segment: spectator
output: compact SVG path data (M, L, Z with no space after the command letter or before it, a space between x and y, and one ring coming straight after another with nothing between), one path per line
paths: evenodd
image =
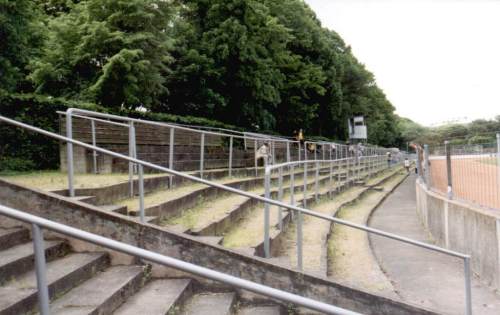
M391 166L392 157L392 153L389 151L386 153L387 159L388 168L392 167Z
M406 157L404 161L404 166L407 171L408 174L410 171L410 162L408 158Z
M265 142L257 151L255 156L256 162L258 166L266 166L271 163L271 160L272 156L270 152L269 143Z

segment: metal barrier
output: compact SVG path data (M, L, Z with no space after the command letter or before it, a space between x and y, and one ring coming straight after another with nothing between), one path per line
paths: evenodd
M465 304L465 314L472 315L471 286L471 276L470 255L468 255L404 237L391 233L372 228L365 225L353 223L345 220L315 212L310 210L306 210L305 200L307 199L307 187L306 180L304 180L304 195L303 200L304 208L296 207L291 197L290 205L284 207L280 204L278 210L279 223L282 217L282 207L297 212L297 268L302 271L303 267L302 213L318 218L384 237L412 245L441 253L462 259L464 264ZM319 163L324 163L329 164L330 168L329 175L329 193L331 197L333 165L340 162L344 161L349 164L352 158L332 160L323 161L319 160L298 161L267 166L265 172L265 197L270 200L270 180L273 170L279 169L279 178L278 199L282 202L283 191L281 176L283 168L288 167L293 168L298 165L304 164L304 178L307 178L307 164L315 164L315 196L318 196L318 177ZM385 161L385 155L362 157L358 160L364 159L367 164L369 169L366 176L387 168ZM270 257L270 238L269 234L270 224L270 206L271 202L266 202L264 210L264 250L266 259ZM290 190L293 192L294 182L292 179ZM359 172L355 172L355 178L359 178ZM369 163L371 158L372 164ZM279 226L281 230L281 224Z
M496 142L460 145L462 144L453 144L445 140L444 146L424 146L424 170L422 176L424 181L429 189L440 194L444 195L449 199L454 199L474 204L483 207L496 210L500 209L500 134L496 134Z
M16 220L31 224L34 249L36 278L37 278L38 297L40 312L43 315L49 315L49 297L46 273L46 265L43 240L43 232L42 228L113 250L136 257L144 259L154 263L173 268L198 276L223 283L269 297L317 311L329 314L350 315L359 314L348 310L270 287L223 273L150 251L84 231L52 221L1 205L0 206L0 214Z
M72 149L72 145L76 145L105 154L128 161L137 165L141 168L146 167L197 182L259 201L263 202L267 205L272 205L293 211L347 226L392 239L460 258L464 260L465 285L466 297L466 314L472 314L471 303L470 261L470 256L421 242L416 241L403 237L344 220L322 214L317 212L293 205L287 204L283 202L271 199L267 196L263 197L259 195L214 182L208 180L163 167L133 157L127 156L79 141L26 124L15 120L0 116L0 121L9 124L35 132L66 142L68 147ZM144 193L143 189L139 191L139 200L141 221L144 222ZM268 178L272 168L288 165L290 163L301 163L298 161L276 165L266 166L266 178ZM140 186L143 185L143 176L139 176ZM267 184L270 181L266 180Z
M144 120L74 108L70 108L65 112L58 111L57 113L66 116L66 137L73 139L73 130L72 126L73 118L88 119L91 123L91 129L92 145L97 146L95 124L95 122L99 122L123 127L128 129L129 141L129 156L137 159L136 130L138 124L145 124L169 129L169 154L168 169L174 169L174 150L175 130L180 130L192 132L200 135L200 162L199 169L200 177L203 177L204 167L205 139L205 135L219 136L229 138L229 146L228 169L229 176L232 176L233 165L234 139L243 139L245 148L247 147L247 141L253 142L254 152L254 157L256 156L259 145L266 142L270 143L272 154L272 163L275 164L276 160L275 148L277 143L284 143L286 147L285 158L287 163L292 161L292 146L296 145L298 150L297 159L301 161L301 152L304 151L304 160L307 160L307 144L313 144L317 146L321 146L323 153L323 159L325 159L325 151L323 150L324 146L330 147L330 159L333 159L333 150L337 158L341 156L347 157L349 153L348 146L332 142L324 142L306 141L302 149L300 141L295 140L291 140L285 137L279 137L255 133L242 132L219 128L202 127L160 122ZM68 172L68 188L70 196L74 196L74 187L73 183L74 173L74 163L72 146L67 146ZM133 163L129 163L129 193L131 197L134 195L133 186L133 176L139 171L134 167ZM97 172L97 152L93 150L92 159L94 173ZM254 158L254 166L256 177L258 173L257 159ZM367 150L373 150L371 146L366 146ZM317 159L315 152L315 160Z

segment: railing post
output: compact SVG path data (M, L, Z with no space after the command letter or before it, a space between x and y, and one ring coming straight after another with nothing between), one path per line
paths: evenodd
M67 151L67 161L68 183L68 192L70 197L75 197L74 184L74 169L73 148L73 144L69 142L66 143ZM72 126L72 110L68 108L66 118L66 134L67 138L73 139Z
M316 203L318 201L319 191L319 162L316 162L315 182L315 199Z
M452 199L453 197L452 176L452 172L451 157L451 150L450 146L449 141L445 141L445 146L446 160L447 180L448 185L447 190L447 195L449 199Z
M257 178L258 174L258 165L256 155L257 157L257 140L254 140L254 161L255 175Z
M175 142L174 138L175 134L175 130L172 126L169 130L169 169L173 170L174 168L174 150ZM172 188L173 186L173 175L170 175L169 180L169 187Z
M297 266L299 270L303 270L303 245L302 247L303 233L302 227L303 223L303 215L301 211L298 211L297 216Z
M134 158L135 153L134 148L135 133L134 130L135 130L133 122L129 122L129 157ZM129 163L129 196L132 197L134 196L134 186L133 179L134 167L134 163L130 162Z
M299 140L298 145L298 161L301 161L301 144Z
M424 159L422 167L423 168L423 172L424 180L428 188L431 184L430 182L430 178L429 159L429 147L426 143L424 146Z
M304 161L307 161L307 156L308 146L308 142L304 142Z
M202 132L201 135L200 152L200 169L199 174L200 172L200 178L203 178L204 164L204 160L205 142L205 133Z
M269 237L270 230L269 232L270 226L270 207L269 203L265 202L264 215L264 250L265 258L270 258L270 235ZM265 160L264 164L265 168L265 196L268 200L270 197L270 182L271 172L267 165L267 161Z
M295 181L294 176L295 176L294 172L295 166L293 165L291 165L290 176L290 203L291 205L295 205Z
M90 120L91 124L92 143L93 146L96 146L96 133L95 126L95 122L92 118L92 120ZM97 164L97 153L94 149L92 152L93 164L93 170L94 174L96 174L98 173Z
M40 315L49 315L49 297L47 281L46 276L46 269L45 250L43 238L43 233L39 226L33 223L32 226L32 235L34 247L35 264L37 283L38 294L38 298L40 310Z
M232 171L233 157L233 138L234 137L230 136L229 143L229 177L233 176L232 175Z
M330 162L329 179L329 197L332 198L333 196L333 190L333 162L330 158Z
M500 133L498 133L496 134L497 154L497 190L500 190Z
M272 163L273 165L276 164L276 160L275 147L275 141L271 141L272 149Z
M279 167L279 172L278 185L279 186L278 191L278 199L279 201L283 201L283 172L282 167ZM282 231L283 227L282 221L283 215L282 211L284 210L280 207L279 206L278 213L278 223L280 231Z
M470 256L464 258L464 267L465 285L465 289L466 309L466 315L472 315L472 307L471 286L471 273L470 260Z
M307 180L308 182L307 175L307 162L304 162L304 166L303 183L303 207L306 208L307 206Z
M288 141L286 141L286 162L289 163L291 159L290 154L290 142Z
M143 165L139 163L138 167L139 183L139 204L140 220L143 224L145 222L144 195L144 182Z

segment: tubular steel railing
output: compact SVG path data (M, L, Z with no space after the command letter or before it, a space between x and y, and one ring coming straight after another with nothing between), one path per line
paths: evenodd
M496 142L492 142L476 144L453 144L446 140L443 146L434 146L430 148L428 145L424 145L423 156L423 167L422 178L428 188L433 191L446 196L449 199L453 199L466 202L489 209L500 210L500 134L496 134Z
M386 168L385 156L368 156L334 160L328 160L324 161L318 160L298 161L266 166L265 171L265 197L271 200L270 189L272 170L278 169L278 198L281 202L283 194L282 180L283 168L289 168L293 169L296 166L303 165L304 173L303 202L303 208L295 207L293 197L291 198L290 205L283 207L291 211L296 211L297 241L297 268L303 270L303 251L302 228L303 222L302 213L318 218L384 237L451 256L462 259L464 264L465 304L465 314L472 315L471 276L470 255L461 253L404 237L391 233L372 228L365 225L353 223L345 220L304 209L306 207L307 193L307 164L315 164L315 190L314 195L318 196L318 173L320 163L329 164L329 194L331 197L333 166L336 163L352 163L356 165L364 164L368 165L369 172L363 174L353 171L354 178L345 180L360 179L361 175L370 175ZM270 258L270 206L271 202L266 202L264 207L264 253L266 258ZM281 231L282 205L278 209L278 225ZM290 183L290 190L294 196L294 182L292 177Z
M332 222L340 224L381 236L435 251L460 258L464 260L465 285L466 301L466 314L472 314L471 301L470 257L470 255L467 255L403 237L394 234L371 228L367 226L350 222L345 220L322 214L308 209L269 198L269 193L264 197L259 195L207 180L198 177L160 166L132 157L127 156L66 137L26 124L1 116L0 121L35 132L66 142L68 147L72 150L72 146L76 145L124 160L134 164L138 165L142 174L142 168L146 167L177 176L200 183L256 200L265 203L267 207L272 205ZM141 222L144 222L144 189L139 189L139 198ZM289 163L285 163L280 165L273 165L265 167L266 181L266 186L269 186L271 169L285 166ZM140 186L143 186L143 176L139 176ZM264 241L269 243L268 236ZM300 163L300 161L296 161L291 163Z
M300 306L313 310L329 314L350 315L356 315L358 313L338 307L277 289L223 273L150 251L91 233L52 221L1 205L0 206L0 214L16 220L31 224L33 240L38 294L39 307L41 315L49 315L49 296L46 272L46 265L43 240L43 232L42 228L97 245L126 254L179 270L208 279L224 283L235 287L253 292L264 296Z

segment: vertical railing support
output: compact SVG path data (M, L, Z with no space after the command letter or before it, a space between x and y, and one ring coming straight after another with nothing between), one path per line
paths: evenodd
M175 130L172 126L169 130L169 168L173 170L174 168L174 152L175 142L174 138L175 134ZM169 187L172 188L173 186L173 175L170 175L169 180Z
M95 122L92 118L91 123L91 128L92 140L92 144L95 148L96 144L96 133L95 126ZM98 173L97 164L97 153L94 149L92 152L93 168L94 175Z
M470 256L464 258L464 266L465 286L465 290L466 310L466 315L472 315L472 306L471 285L471 271L470 260Z
M257 178L258 174L258 162L256 157L257 155L257 140L254 140L254 161L255 175Z
M283 200L283 167L279 167L278 172L279 170L278 187L278 199L281 203ZM278 220L279 230L282 231L283 229L283 224L282 219L283 221L283 211L282 207L279 207L278 212Z
M301 144L299 140L298 145L298 161L301 161Z
M429 164L430 166L429 159L429 147L426 143L424 146L424 153L423 157L424 159L422 169L423 167L423 172L424 180L428 188L431 184L430 181L430 173Z
M143 224L145 221L145 214L144 195L144 180L143 165L139 164L138 166L139 184L139 204L140 220Z
M232 177L232 173L233 157L233 137L231 136L229 140L229 177Z
M446 160L447 180L448 185L447 188L447 195L449 199L452 199L453 197L452 176L452 172L451 157L451 150L450 146L449 141L445 141L445 146Z
M270 235L269 237L270 230L269 232L270 226L270 207L269 203L265 202L264 215L264 252L265 258L270 258ZM270 197L270 182L271 172L270 168L267 167L267 161L264 162L265 170L265 196L268 200Z
M32 235L34 247L35 264L36 276L37 280L38 298L40 310L40 315L49 315L49 295L46 274L45 245L44 247L43 233L39 226L35 224L32 224Z
M293 165L291 165L290 176L290 203L291 205L295 205L295 166Z
M68 187L68 191L69 197L75 197L74 184L74 169L73 148L73 144L69 142L66 143L67 151L67 157ZM68 109L66 116L66 134L67 138L73 139L72 126L72 109Z
M332 193L333 194L333 162L330 158L330 162L329 179L329 198L331 198L333 197Z
M315 199L316 203L318 201L319 191L319 168L320 163L318 162L316 162L315 180Z
M200 142L201 140L200 147L200 169L199 174L200 172L200 178L203 178L204 166L204 162L205 144L205 133L201 133L201 137Z
M500 133L497 133L496 136L497 152L496 157L497 155L497 190L500 190Z
M308 179L307 178L307 170L308 172L307 162L304 162L304 166L303 183L303 207L306 208L307 208L307 183Z
M298 211L297 216L297 266L299 270L303 270L303 248L302 244L303 236L303 228L302 230L303 222L303 215L301 211Z
M136 157L135 156L135 129L133 121L129 122L129 156L132 158ZM134 164L133 162L129 162L129 196L132 197L134 196L134 185L133 180L134 168Z

